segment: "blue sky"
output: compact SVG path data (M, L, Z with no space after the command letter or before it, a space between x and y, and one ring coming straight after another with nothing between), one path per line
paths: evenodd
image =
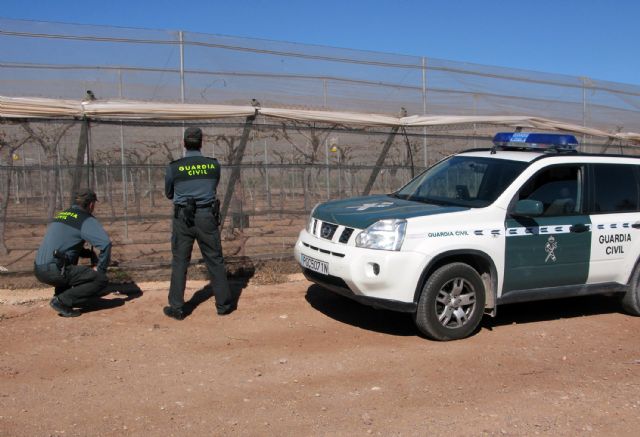
M282 1L278 0L177 1L159 0L140 1L108 0L95 1L47 0L1 0L0 17L6 18L156 29L179 30L312 44L431 57L458 61L588 77L594 79L640 85L640 1L632 0L439 0L369 0Z

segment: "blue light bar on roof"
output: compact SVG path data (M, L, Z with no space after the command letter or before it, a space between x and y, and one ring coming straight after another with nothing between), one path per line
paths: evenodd
M500 132L494 136L493 141L496 146L523 149L553 149L565 151L574 151L579 143L574 135L564 134L537 133L515 132Z

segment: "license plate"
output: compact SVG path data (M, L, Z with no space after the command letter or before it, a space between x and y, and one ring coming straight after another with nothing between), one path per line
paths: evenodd
M307 256L301 253L301 262L302 266L316 272L321 273L328 276L328 263L323 261L318 260Z

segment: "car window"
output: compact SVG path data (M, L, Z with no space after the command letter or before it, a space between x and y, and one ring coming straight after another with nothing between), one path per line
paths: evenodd
M485 207L492 203L523 170L528 164L523 162L476 157L454 156L437 164L410 182L404 187L394 194L398 197L422 202L473 207Z
M593 164L594 210L595 213L612 212L638 211L638 199L639 195L637 175L635 167L631 165L601 164Z
M573 215L581 213L583 210L582 179L584 174L584 170L582 166L574 165L563 165L550 167L539 172L530 179L520 190L518 194L517 200L522 200L526 199L540 201L543 206L543 216L550 216Z

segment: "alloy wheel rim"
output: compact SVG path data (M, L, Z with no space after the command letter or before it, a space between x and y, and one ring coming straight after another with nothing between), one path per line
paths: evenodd
M436 315L441 325L447 328L459 328L463 326L467 323L475 308L476 302L476 294L475 289L471 283L463 278L457 277L446 282L438 292L435 302Z

